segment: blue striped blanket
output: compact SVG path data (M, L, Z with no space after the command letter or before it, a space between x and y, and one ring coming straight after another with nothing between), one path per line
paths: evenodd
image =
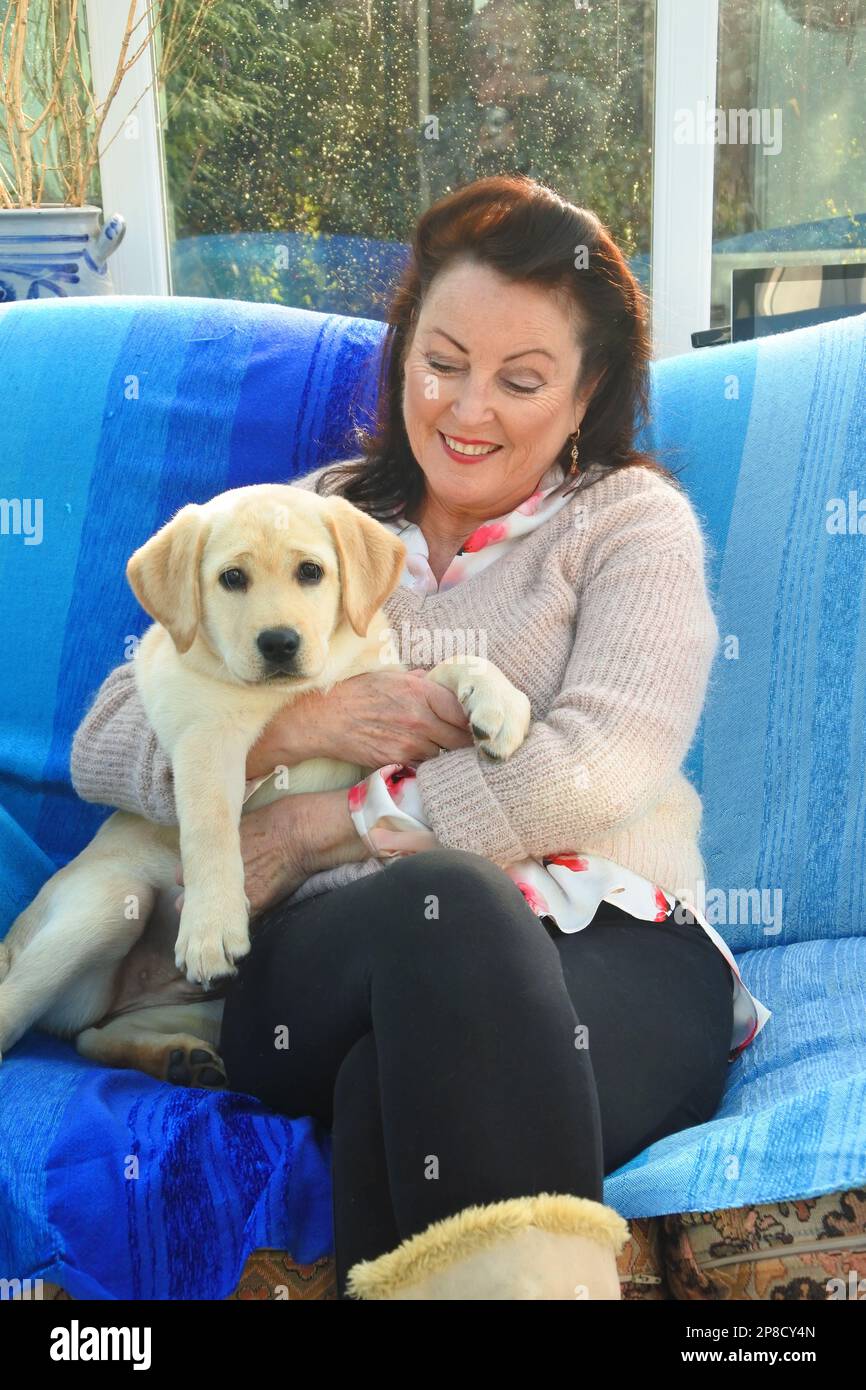
M866 316L656 364L646 442L678 471L705 523L723 644L687 770L703 796L709 918L731 945L748 985L774 1013L770 1024L730 1069L728 1088L715 1120L656 1143L606 1181L605 1197L627 1217L734 1206L827 1192L866 1182L866 884L864 880L866 680L866 534L856 534L857 497L866 494ZM231 301L109 297L0 306L2 670L0 674L0 937L50 873L79 852L109 811L79 802L68 781L70 739L97 687L147 624L123 578L126 559L178 506L248 482L289 479L354 451L350 427L370 410L382 323ZM219 1298L231 1291L251 1249L281 1247L305 1263L331 1250L330 1137L310 1119L274 1115L249 1096L188 1090L83 1061L68 1044L31 1032L0 1066L0 1277L44 1276L84 1298ZM838 519L855 520L855 532L828 529L832 499Z

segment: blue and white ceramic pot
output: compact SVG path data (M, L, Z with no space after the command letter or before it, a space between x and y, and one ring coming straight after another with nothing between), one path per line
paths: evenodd
M111 294L114 290L106 263L123 238L126 228L124 218L116 213L101 227L101 210L93 205L81 206L45 205L39 208L0 210L0 302L53 297Z

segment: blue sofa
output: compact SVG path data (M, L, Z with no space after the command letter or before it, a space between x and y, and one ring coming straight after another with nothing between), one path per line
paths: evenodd
M708 918L729 941L747 984L774 1014L758 1038L732 1063L722 1106L712 1121L661 1140L605 1180L605 1198L628 1218L739 1207L842 1191L866 1183L866 395L866 315L746 344L713 349L653 365L653 411L642 440L679 474L707 528L711 585L723 639L687 771L703 796ZM76 799L67 772L71 737L97 687L148 623L124 581L125 558L180 505L250 481L287 480L353 451L351 425L369 418L383 324L281 307L212 300L108 297L13 304L0 308L2 671L0 678L0 937L50 874L76 854L109 812ZM250 1096L175 1087L82 1060L72 1046L33 1031L0 1065L0 1277L43 1277L84 1298L223 1298L234 1288L250 1251L272 1246L310 1263L332 1250L329 1135L308 1117L275 1116Z

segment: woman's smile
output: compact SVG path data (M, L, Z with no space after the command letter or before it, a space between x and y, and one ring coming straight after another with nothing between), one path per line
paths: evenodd
M501 451L502 446L481 441L467 441L455 436L447 435L440 430L437 430L444 452L455 461L462 464L474 464L482 461Z

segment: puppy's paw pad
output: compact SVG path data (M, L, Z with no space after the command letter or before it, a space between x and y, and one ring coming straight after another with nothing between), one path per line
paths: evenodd
M227 1087L227 1078L221 1058L204 1042L193 1039L190 1044L172 1047L167 1053L165 1075L165 1079L173 1084L210 1089L223 1089Z

